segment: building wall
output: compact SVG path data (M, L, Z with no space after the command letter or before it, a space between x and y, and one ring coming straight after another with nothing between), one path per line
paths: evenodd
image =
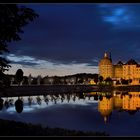
M135 71L136 65L123 65L123 78L126 79L133 79L135 76Z
M102 77L103 76L104 79L109 78L107 77L113 78L114 76L114 74L113 65L99 65L99 73Z
M135 109L140 108L140 102L139 93L137 92L130 92L128 93L132 95L131 99L129 96L130 95L127 95L123 96L123 109L126 110L137 110Z
M123 76L123 69L122 65L114 65L114 78L122 78Z
M102 101L99 101L98 104L98 111L101 112L103 111L101 110L112 110L113 108L113 97L109 99L108 99L105 97L103 97Z
M139 66L135 64L123 64L113 65L112 62L110 62L108 57L106 56L104 56L103 60L102 58L99 64L99 75L103 76L104 79L108 78L107 77L119 79L122 78L126 80L131 79L132 79L133 83L132 81L132 84L140 84L140 66Z

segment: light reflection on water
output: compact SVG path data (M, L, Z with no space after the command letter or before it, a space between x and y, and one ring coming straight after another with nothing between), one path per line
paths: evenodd
M17 113L14 104L18 97L1 98L5 101L4 102L8 100L13 99L13 105L11 105L7 108L4 106L0 113L0 118L5 119L34 123L35 124L42 124L42 126L59 127L64 128L81 130L88 131L104 131L112 135L136 136L140 136L140 115L139 111L140 105L140 92L124 92L102 93L97 93L93 92L86 94L74 94L70 95L64 94L62 97L61 95L57 96L53 95L41 96L19 97L23 102L23 109L22 113Z

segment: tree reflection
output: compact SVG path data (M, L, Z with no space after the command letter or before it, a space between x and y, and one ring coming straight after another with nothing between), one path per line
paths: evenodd
M7 98L4 103L4 105L6 108L7 109L8 109L10 105L9 106L9 102Z
M40 97L38 95L36 98L38 104L41 105L42 102L40 101L42 101Z
M48 96L44 95L44 100L48 106L49 100Z
M137 111L138 110L129 110L127 111L130 115L134 115Z
M92 96L94 96L94 100L98 101L98 94L96 92L96 94Z
M3 108L3 104L4 100L0 98L0 110L4 109Z
M67 94L67 100L69 104L70 98L70 94Z
M83 99L84 101L85 97L83 93L79 93L78 96L79 94L79 99Z
M33 101L33 98L29 96L28 99L28 104L30 107Z
M17 112L17 113L21 113L23 110L23 102L19 97L15 102L15 108Z
M62 94L60 95L61 103L63 102L65 98L64 94Z
M14 100L13 99L9 99L9 105L12 106L14 105Z
M72 100L73 98L74 103L76 100L76 94L74 94Z
M102 101L103 100L103 96L101 95L99 95L99 100Z

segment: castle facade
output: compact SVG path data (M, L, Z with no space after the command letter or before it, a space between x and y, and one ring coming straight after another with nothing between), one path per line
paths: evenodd
M100 60L99 65L99 75L104 77L103 78L105 79L109 77L112 79L118 80L122 79L129 80L131 79L133 84L140 84L140 64L138 64L135 60L131 59L128 62L124 63L123 64L120 60L117 64L113 64L112 62L111 55L109 57L107 53L104 53L104 57Z

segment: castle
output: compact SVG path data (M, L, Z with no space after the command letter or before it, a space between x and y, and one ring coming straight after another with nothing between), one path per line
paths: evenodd
M132 83L130 84L140 84L140 64L138 64L135 60L131 59L128 62L124 63L123 64L120 60L117 64L113 64L112 62L111 55L109 56L105 51L104 56L100 61L99 64L99 75L103 77L105 79L109 77L112 79L117 80L123 79L128 80L132 79Z
M140 108L140 93L138 92L119 92L113 91L113 95L109 100L107 97L103 96L102 100L99 100L98 105L98 110L103 117L104 118L104 122L107 123L111 117L111 115L113 111L113 110L124 111L128 112L131 115L135 114Z

